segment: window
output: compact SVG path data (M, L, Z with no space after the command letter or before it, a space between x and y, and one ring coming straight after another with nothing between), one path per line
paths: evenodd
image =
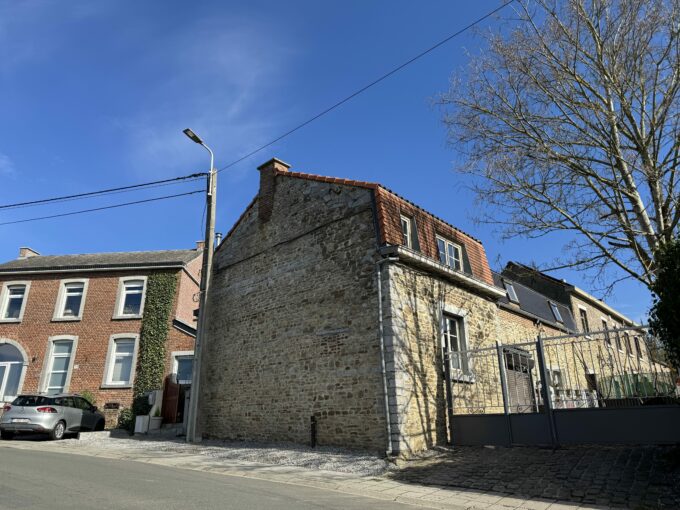
M581 324L582 332L585 333L589 333L590 331L586 309L582 308L579 308L579 312Z
M117 308L114 318L139 318L142 316L144 304L146 277L137 277L135 278L129 278L121 279L119 290Z
M624 338L624 344L626 352L629 356L633 356L633 351L631 343L631 339L630 336L628 332L624 332L623 334Z
M85 297L88 280L62 280L53 320L81 320Z
M549 302L549 303L552 313L554 317L557 322L563 322L563 319L559 310L559 309L556 304L550 301Z
M409 248L413 248L412 235L412 222L411 218L401 215L400 219L403 239L402 242L403 245Z
M0 314L0 321L9 322L19 322L22 320L25 307L29 284L24 282L8 282L3 288L2 294L0 297L1 301Z
M44 387L47 394L56 394L66 392L69 385L75 341L72 339L56 339L51 341L50 355L48 364L49 370L46 376Z
M441 237L437 236L437 243L440 262L456 270L461 270L461 247Z
M615 338L617 347L619 351L623 352L623 348L621 339L620 335L618 331L616 331L615 334ZM618 329L619 325L615 325L614 329Z
M604 338L606 343L610 346L611 346L611 338L608 329L608 324L606 320L602 319L601 323L602 325L602 329L604 333Z
M173 366L173 373L176 374L177 384L191 384L192 380L193 366L194 355L193 351L172 352Z
M549 382L550 386L558 390L563 388L563 376L560 368L549 368L548 371L550 381Z
M516 303L520 303L517 295L513 284L509 282L505 281L503 281L509 300Z
M635 335L634 340L636 351L638 358L642 359L643 357L640 341L639 337Z
M467 354L463 351L467 350L464 334L462 318L449 315L444 315L444 339L443 344L445 351L449 353L451 362L451 367L459 375L469 375L469 364ZM459 378L454 373L454 378Z
M137 344L138 335L130 334L120 334L111 336L109 346L109 350L105 372L105 376L103 384L104 387L128 387L132 385L134 374L134 369L136 364Z

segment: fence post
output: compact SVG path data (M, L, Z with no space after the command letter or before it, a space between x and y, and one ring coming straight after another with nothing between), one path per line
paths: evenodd
M537 338L536 348L539 365L539 374L541 381L541 391L547 416L548 418L552 443L554 447L558 447L559 445L557 432L554 418L552 402L550 397L549 386L550 379L545 361L544 346L540 333Z
M512 426L511 425L509 409L509 401L505 365L502 346L497 339L496 343L501 383L504 412L506 419L506 423L508 434L508 445L511 446L513 442Z

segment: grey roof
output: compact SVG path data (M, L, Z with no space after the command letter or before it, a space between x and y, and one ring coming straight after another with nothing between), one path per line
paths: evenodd
M119 252L86 254L37 256L21 259L17 259L0 265L0 274L9 273L18 273L81 270L122 269L145 267L182 267L192 260L199 256L202 252L194 250L167 250L163 251Z
M493 272L493 279L496 286L505 290L503 283L505 281L512 283L520 303L511 302L506 295L498 301L507 308L523 312L546 323L573 331L577 329L571 312L569 308L561 303L557 302L534 290L503 275ZM550 307L550 302L553 302L557 307L563 320L563 323L558 323L555 318Z

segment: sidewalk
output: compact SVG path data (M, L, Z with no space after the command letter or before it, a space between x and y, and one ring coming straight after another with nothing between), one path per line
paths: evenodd
M535 498L513 497L490 490L448 486L446 477L439 477L441 484L430 478L421 483L414 476L415 470L393 468L380 475L370 475L319 469L312 469L291 465L272 465L267 463L228 459L228 447L222 447L225 455L221 457L215 454L217 446L191 445L178 441L163 441L133 438L90 439L83 435L85 439L81 441L69 440L57 442L26 440L0 442L0 447L6 447L40 451L47 451L148 463L183 469L197 470L231 476L254 478L267 481L313 487L414 505L419 507L458 510L466 509L493 510L523 509L528 510L556 510L582 508L611 508L606 505L598 505L558 502L557 498ZM373 469L369 464L365 469ZM419 468L423 466L410 464ZM429 465L434 465L431 459Z

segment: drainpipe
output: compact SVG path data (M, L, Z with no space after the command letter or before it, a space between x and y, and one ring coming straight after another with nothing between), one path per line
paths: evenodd
M389 262L397 261L400 259L393 257L379 259L376 263L376 270L378 287L379 315L379 331L381 362L381 367L383 386L383 392L386 416L387 444L386 455L390 457L393 453L392 443L391 416L389 404L387 375L386 370L384 333L383 318L382 287L382 264Z

